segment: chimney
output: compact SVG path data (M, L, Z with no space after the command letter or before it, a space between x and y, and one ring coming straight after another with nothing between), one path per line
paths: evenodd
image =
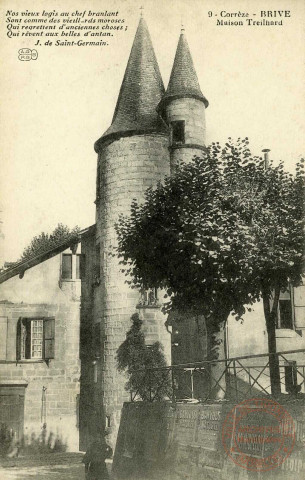
M266 170L269 166L269 155L270 149L263 149L262 151L264 154L264 158L265 168Z

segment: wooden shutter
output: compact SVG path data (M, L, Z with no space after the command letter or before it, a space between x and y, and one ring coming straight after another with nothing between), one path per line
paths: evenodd
M76 279L83 279L85 274L85 255L83 254L77 254L76 257Z
M44 319L44 358L45 360L54 359L55 357L55 319L53 318L48 318Z
M303 285L296 288L294 288L294 304L295 324L295 328L298 329L304 329L305 327L305 285Z
M19 318L17 325L16 345L16 358L18 360L16 361L21 360L21 324L22 320L20 319Z

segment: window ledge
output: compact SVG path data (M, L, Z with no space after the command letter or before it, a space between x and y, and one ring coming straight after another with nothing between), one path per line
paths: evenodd
M279 338L292 338L296 337L296 333L294 329L281 328L277 328L276 331L276 337Z
M162 305L161 303L152 304L148 304L140 303L136 305L137 310L138 309L159 309L163 306Z
M18 386L22 387L26 387L28 386L28 382L24 380L1 380L0 383L0 387L18 387Z
M20 359L22 360L18 360L15 362L13 363L19 363L17 364L24 363L43 363L47 361L44 359Z
M69 282L77 282L77 283L81 282L81 279L62 279L61 277L61 281L62 283Z

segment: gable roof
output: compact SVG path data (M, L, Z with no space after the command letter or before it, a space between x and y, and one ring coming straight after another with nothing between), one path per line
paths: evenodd
M95 230L95 224L82 230L77 234L62 242L60 242L51 248L37 255L21 261L15 263L10 267L1 272L0 273L0 284L17 275L22 278L26 270L27 270L55 256L74 245L77 245L85 235L94 234Z
M95 150L98 152L100 146L106 140L139 132L156 132L167 133L166 127L159 116L156 109L164 93L164 87L159 68L149 33L145 20L141 16L138 26L127 65L117 102L111 126L108 129L95 144Z

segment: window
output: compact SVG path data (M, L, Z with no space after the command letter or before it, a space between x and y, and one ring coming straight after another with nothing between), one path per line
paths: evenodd
M76 257L76 279L80 279L84 278L85 272L85 259L83 254L77 254Z
M39 360L43 359L48 360L54 358L55 344L55 318L37 318L33 319L23 318L19 320L17 327L17 360Z
M70 280L79 280L84 278L85 268L85 255L81 254L76 254L64 253L62 254L61 275L61 279L69 281Z
M72 254L63 254L62 257L62 278L65 279L72 279Z
M28 322L28 325L30 325L30 333L31 337L30 342L31 347L30 358L37 358L41 359L42 358L43 350L43 320L32 320L34 321ZM23 358L25 358L25 351L22 353L24 354Z
M172 122L171 123L172 143L173 144L184 144L185 142L185 122L183 121L174 121Z
M293 323L292 306L291 299L280 299L279 302L278 323L277 328L288 329L293 329Z
M141 292L141 299L139 304L145 306L159 306L158 296L158 292L157 288L152 288L148 289L143 289Z

